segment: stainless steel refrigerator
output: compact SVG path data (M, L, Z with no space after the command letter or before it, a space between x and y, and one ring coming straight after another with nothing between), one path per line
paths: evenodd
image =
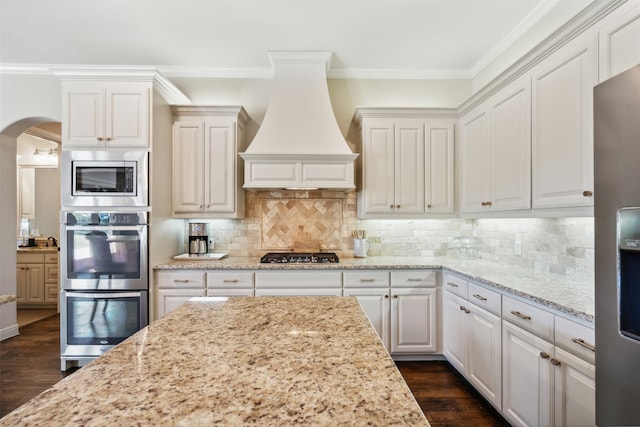
M594 188L595 218L595 311L596 351L596 418L598 426L640 426L640 64L598 85L594 89L594 160L595 184Z

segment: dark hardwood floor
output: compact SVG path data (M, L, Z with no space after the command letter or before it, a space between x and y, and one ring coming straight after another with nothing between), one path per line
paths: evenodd
M20 335L0 342L0 417L4 416L74 371L60 372L59 345L59 315L55 315L20 328ZM506 422L455 373L446 362L397 362L398 367L427 418L433 427L462 426L509 426Z

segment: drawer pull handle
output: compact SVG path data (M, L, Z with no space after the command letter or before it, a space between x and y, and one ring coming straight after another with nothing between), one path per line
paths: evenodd
M361 278L360 281L363 282L373 282L376 280L372 278Z
M572 338L571 340L575 343L588 349L592 351L593 352L595 352L595 346L587 342L580 338Z
M488 299L478 294L473 294L473 298L474 297L482 301L486 301Z
M412 282L418 282L422 281L422 279L418 278L408 278L407 281Z
M540 353L540 357L543 359L549 359L550 357L551 356L547 353L543 351L541 352Z
M513 310L512 312L510 313L524 320L530 320L531 318L530 316L523 314L518 311Z
M448 284L449 286L457 288L458 286L458 285L452 282L447 282L447 286Z
M551 358L550 360L551 364L555 366L559 366L561 365L561 361L555 358Z
M174 279L174 282L179 283L187 283L190 281L187 279Z
M224 278L223 283L236 283L240 281L237 279L225 279Z
M470 312L470 310L463 306L460 306L459 308L460 310L465 312L467 314L471 313Z

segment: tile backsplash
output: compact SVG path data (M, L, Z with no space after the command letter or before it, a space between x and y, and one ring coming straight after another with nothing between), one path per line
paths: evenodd
M366 230L371 246L369 256L456 256L456 250L450 247L453 238L463 235L474 239L476 246L473 252L475 257L562 275L580 280L593 280L594 259L593 218L475 219L372 220L359 220L356 216L356 194L331 191L260 191L246 193L246 218L239 220L209 220L209 233L214 240L214 252L227 252L239 256L259 256L270 250L286 250L296 246L300 251L318 245L321 249L335 252L342 257L351 257L353 248L351 232L356 229Z

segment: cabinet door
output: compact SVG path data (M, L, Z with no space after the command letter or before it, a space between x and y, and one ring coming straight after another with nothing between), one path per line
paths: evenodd
M468 317L466 313L468 302L457 296L449 292L445 291L443 301L443 354L452 365L462 374L466 374L467 368L467 336L468 334L467 329Z
M502 401L502 343L501 322L500 318L468 302L465 306L470 312L466 314L467 329L467 378L484 397L497 409L501 409Z
M35 168L29 168L19 167L19 186L20 186L18 194L20 199L18 205L20 209L20 218L27 219L35 219Z
M17 264L17 294L18 302L29 304L34 303L39 304L44 303L44 264Z
M605 26L599 31L599 58L600 64L599 68L600 76L600 81L606 80L640 63L640 5L636 2L628 2L615 11L609 16L605 18L606 22Z
M463 116L460 121L462 134L461 155L461 174L462 178L461 187L461 210L468 213L483 212L487 209L488 196L487 191L488 149L488 118L485 108L479 108Z
M555 357L552 361L555 367L555 407L555 426L595 426L595 366L557 347Z
M395 124L394 151L395 155L394 174L394 204L396 213L424 213L424 198L425 194L424 187L424 123L420 120L402 120L398 119Z
M179 213L202 212L204 205L204 178L205 174L204 167L205 163L204 140L204 122L187 122L181 121L173 124L173 169L172 173L173 181L173 208L174 214Z
M549 359L553 351L553 345L503 320L502 344L503 348L502 368L503 372L503 402L502 413L511 423L520 426L553 426L552 402L553 384L553 370Z
M115 83L107 86L105 101L106 112L105 116L104 137L106 141L106 147L149 147L150 113L150 84L128 83Z
M390 333L389 318L390 314L389 293L388 288L375 288L371 289L353 288L345 288L343 291L345 296L355 296L381 340L387 350L390 350Z
M425 126L425 157L424 161L425 189L425 212L430 213L454 213L454 177L455 173L454 162L454 125L452 121L446 121L428 120Z
M223 119L208 119L205 125L205 136L204 157L207 161L204 172L205 204L205 212L235 212L236 170L236 153L234 129L234 123Z
M363 156L362 163L364 178L362 195L363 199L363 214L374 213L389 213L394 211L395 202L394 193L394 128L393 121L379 119L373 120L369 119L364 122L363 149Z
M156 319L159 319L171 311L187 301L192 297L205 296L205 289L163 289L161 288L156 290L156 296L157 300L156 305Z
M490 118L489 123L489 153L491 157L488 172L489 189L488 200L492 211L505 210L530 209L531 205L531 87L530 75L526 75L510 84L488 101Z
M391 354L418 353L428 353L437 351L437 289L431 288L409 288L393 288L391 302Z
M62 137L62 146L77 146L98 148L104 146L105 128L105 87L97 84L63 84Z
M593 43L588 33L563 47L533 69L532 122L533 208L547 208L592 206L593 176L593 110L594 62Z

